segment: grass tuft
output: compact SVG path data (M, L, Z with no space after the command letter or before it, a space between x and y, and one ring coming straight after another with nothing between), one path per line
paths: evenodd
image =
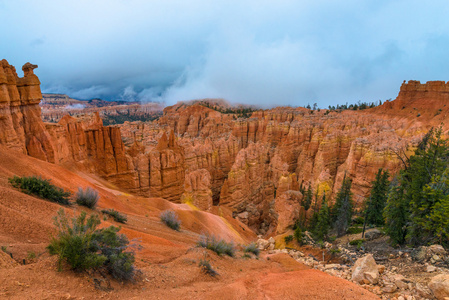
M178 231L180 230L181 221L178 218L177 214L172 210L166 210L161 213L160 218L163 223L172 229Z
M202 235L199 241L198 240L198 245L201 247L206 248L215 252L219 255L225 254L231 257L234 257L235 252L235 248L233 242L227 243L224 239L218 240L215 236L211 235Z

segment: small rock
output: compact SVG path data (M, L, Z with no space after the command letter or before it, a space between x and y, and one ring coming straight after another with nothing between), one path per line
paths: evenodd
M329 264L325 266L324 269L328 270L329 269L338 269L342 266L338 264Z
M383 265L378 265L378 270L379 274L383 274L385 270L385 266Z
M436 276L432 278L428 285L428 286L434 295L438 300L446 300L445 298L449 297L449 274L442 274Z
M270 244L274 244L275 243L275 239L272 237L271 236L268 240L268 241Z
M436 267L432 265L427 265L426 272L431 273L436 271Z
M432 254L436 254L444 256L447 253L445 249L440 245L435 244L428 247L428 251L432 253Z
M382 292L383 291L386 293L392 293L396 291L397 289L398 288L394 285L390 284L387 285L382 288Z

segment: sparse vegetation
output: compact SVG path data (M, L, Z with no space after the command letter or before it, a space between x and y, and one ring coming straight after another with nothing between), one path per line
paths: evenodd
M294 235L293 235L295 240L297 241L299 245L303 245L303 238L304 234L300 226L297 226L295 230L294 231Z
M219 275L218 272L213 269L209 261L207 260L200 260L200 261L199 265L204 273L209 275L213 277Z
M289 236L285 236L284 239L285 243L288 244L293 241L293 237L294 239L293 235L287 235Z
M33 261L36 257L36 253L33 251L28 251L27 255L27 259L30 261Z
M178 231L180 230L181 221L179 219L176 213L172 210L167 210L163 212L162 212L160 216L161 221L166 225L172 229Z
M69 205L70 203L69 198L71 194L70 192L67 192L60 188L50 183L50 180L45 179L36 176L22 177L15 176L8 179L8 180L12 186L19 189L23 192L32 195L34 195L47 200L65 205Z
M362 232L363 230L363 228L359 227L350 227L348 228L346 233L349 234L357 234Z
M225 254L231 257L234 257L235 252L235 248L233 243L231 242L229 243L222 239L220 240L215 237L215 236L205 234L207 235L202 235L199 241L198 240L198 245L201 247L206 248L215 252L219 255Z
M247 253L252 253L257 256L259 256L260 252L260 250L258 248L256 243L252 243L250 244L245 247L244 248L244 252Z
M101 222L97 215L90 215L88 218L86 213L82 212L80 215L69 220L62 208L54 219L55 224L58 229L58 234L52 238L50 245L47 248L52 256L57 254L59 269L62 269L63 263L67 263L71 270L80 271L93 270L102 273L106 272L116 279L123 280L133 280L136 274L136 270L133 265L135 260L133 252L127 251L129 247L129 242L126 236L122 234L118 234L119 227L111 226L106 228L96 229Z
M117 111L117 115L109 114L102 116L104 126L114 125L118 124L122 124L127 121L131 122L138 121L144 122L151 121L155 120L162 116L162 112L155 111L151 113L147 113L140 115L135 115L129 112L123 113Z
M353 240L349 242L350 245L358 247L356 248L359 249L363 246L363 244L365 241L365 239L355 239L357 240Z
M100 211L102 212L102 213L113 218L114 220L115 221L121 223L126 223L127 221L127 217L126 215L121 213L114 209L104 209Z
M1 250L6 253L8 253L7 250L7 246L1 246Z
M95 190L89 187L87 187L84 191L80 186L76 195L76 203L79 205L87 207L91 209L94 209L98 203L99 197L98 191Z

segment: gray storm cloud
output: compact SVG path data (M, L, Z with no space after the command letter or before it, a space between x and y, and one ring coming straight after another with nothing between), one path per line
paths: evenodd
M341 102L373 101L395 97L403 80L449 80L447 51L449 44L449 2L440 0L424 3L420 1L202 1L145 1L141 0L115 1L0 1L0 17L3 23L12 25L0 27L2 57L18 67L28 61L39 64L37 72L41 80L43 92L66 93L75 98L86 99L98 97L109 100L144 101L158 101L171 104L181 100L218 97L235 102L257 104L265 106L284 105L305 105L316 102L323 107Z

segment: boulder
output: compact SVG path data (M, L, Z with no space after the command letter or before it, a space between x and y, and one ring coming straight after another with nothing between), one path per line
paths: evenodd
M356 282L360 283L366 280L372 284L378 283L379 274L378 267L372 255L373 254L368 254L363 257L358 259L354 265L352 269L352 280Z
M268 241L264 239L258 239L257 241L258 249L261 250L266 250L269 246L270 245L269 241Z
M427 250L432 254L435 255L443 256L446 255L447 252L446 251L441 245L434 244L434 245L429 246Z
M446 300L449 296L449 274L442 274L436 276L432 278L428 285L434 296L439 300Z
M365 239L368 240L372 240L376 239L382 235L382 234L378 229L375 229L371 230L365 233Z
M415 289L416 287L416 293L420 296L424 298L430 299L433 298L431 291L427 287L420 283L416 283Z

